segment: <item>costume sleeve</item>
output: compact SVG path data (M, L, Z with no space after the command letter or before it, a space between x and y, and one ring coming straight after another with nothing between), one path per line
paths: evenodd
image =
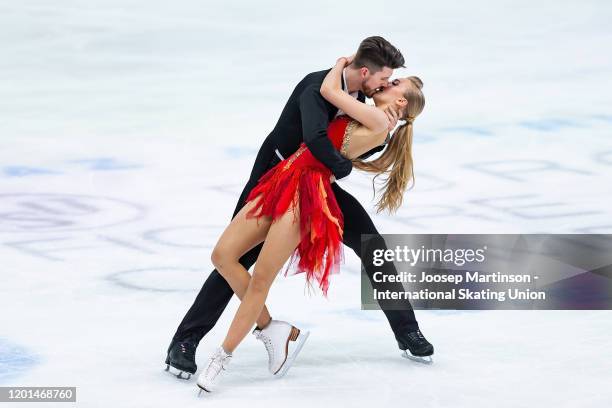
M312 85L306 88L301 95L299 100L303 132L303 138L305 143L315 158L329 168L337 180L349 175L352 169L352 162L348 159L342 156L334 146L327 133L327 128L329 124L328 109L325 101L319 91L319 86Z

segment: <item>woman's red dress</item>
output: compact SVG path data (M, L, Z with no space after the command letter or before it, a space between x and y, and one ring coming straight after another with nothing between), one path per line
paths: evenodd
M343 245L342 241L344 224L343 215L336 201L330 182L331 171L315 158L303 142L296 152L273 167L263 175L247 197L247 202L254 201L255 205L247 214L247 218L257 218L263 216L272 217L273 221L279 218L291 208L299 208L301 239L291 259L290 264L299 259L296 273L305 272L309 284L315 278L326 297L329 284L329 274L339 272L339 265L343 258ZM348 142L349 124L356 123L346 116L340 116L329 123L327 134L336 149L342 151ZM261 195L261 199L255 199Z

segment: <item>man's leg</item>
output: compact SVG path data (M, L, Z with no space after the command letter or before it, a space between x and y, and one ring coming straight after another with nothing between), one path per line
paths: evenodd
M331 184L337 201L343 213L344 219L344 244L351 248L361 258L361 234L379 234L369 215L358 201L336 183ZM399 346L403 350L409 349L415 355L433 355L433 348L422 336L411 304L407 300L402 310L385 310L385 304L381 301L380 306L388 320ZM388 289L393 291L404 290L400 282L375 282L373 278L373 272L380 271L386 274L398 275L393 263L386 263L381 267L374 267L371 256L367 259L361 259L373 288L383 291ZM375 237L367 243L375 248L386 249L385 241L380 237ZM373 251L365 251L370 254Z
M193 304L186 314L176 330L170 348L177 341L189 339L197 345L200 341L212 328L216 323L233 295L231 287L215 268L204 283ZM256 186L259 179L267 170L280 161L274 153L274 147L266 140L258 152L248 181L241 193L232 216L233 220L243 206L250 191ZM248 270L255 262L263 245L263 242L253 248L240 258L239 262Z
M343 213L345 226L344 231L344 244L349 247L361 258L361 234L379 234L369 215L358 201L351 195L340 187L337 183L333 183L332 186L337 201ZM383 310L390 324L392 330L396 334L409 330L413 330L418 329L418 324L413 310L410 308L407 310ZM379 284L373 281L372 275L374 271L370 268L365 268L372 284L378 288ZM391 265L394 269L393 263L386 263ZM364 260L363 264L368 264Z
M165 362L166 370L180 378L188 379L197 371L197 365L195 361L195 353L201 339L213 328L231 299L234 293L227 282L215 268L205 281L194 302L179 325L169 345ZM239 262L248 270L255 262L263 245L262 243L254 247L240 258ZM237 215L254 183L250 180L245 187L239 199L235 210L232 219Z
M173 342L189 338L197 345L206 334L213 328L231 299L234 293L227 282L215 268L210 274L204 283L194 302L179 325L173 338ZM264 243L260 243L240 258L239 262L248 270L255 262ZM232 218L233 219L242 207L245 200L254 185L253 181L249 181L245 187L240 197Z
M190 373L187 378L198 369L195 360L195 351L200 341L214 326L227 306L233 295L232 288L215 268L210 274L204 283L194 302L179 325L168 348L166 362L168 371L171 366L179 372L177 377L182 378L183 372ZM248 181L241 194L233 214L232 219L238 214L251 190L255 186L262 175L280 161L274 152L274 147L267 140L260 149L257 156ZM238 261L248 270L255 262L264 243L260 243L241 257Z

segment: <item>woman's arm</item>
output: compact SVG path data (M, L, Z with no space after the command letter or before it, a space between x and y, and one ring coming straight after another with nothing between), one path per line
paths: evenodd
M332 69L327 75L322 83L320 91L322 96L332 104L342 110L349 116L359 122L374 133L378 133L388 128L389 122L386 114L381 110L373 106L368 105L357 100L341 89L341 78L342 72L347 62L347 58L340 58Z
M322 95L327 99L326 95L330 95L336 92L342 92L341 83L342 72L345 67L347 63L347 59L344 57L340 57L337 61L335 65L331 70L325 77L320 90Z

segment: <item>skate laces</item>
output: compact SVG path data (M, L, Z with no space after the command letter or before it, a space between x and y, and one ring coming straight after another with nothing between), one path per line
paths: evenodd
M422 334L418 328L417 330L411 333L413 337L414 337L419 340L425 340L424 336Z
M269 362L269 366L271 366L273 359L274 352L274 348L273 344L271 340L268 336L264 335L262 331L258 331L257 333L256 331L256 338L264 343L264 345L268 353Z
M179 345L180 352L184 354L189 357L193 356L194 354L194 348L192 344L187 342L180 342Z
M224 355L220 351L214 355L210 357L211 362L210 362L208 367L206 371L206 376L213 380L214 380L221 370L226 370L226 366L225 362L230 360L232 356L228 354ZM214 374L211 376L211 372Z

